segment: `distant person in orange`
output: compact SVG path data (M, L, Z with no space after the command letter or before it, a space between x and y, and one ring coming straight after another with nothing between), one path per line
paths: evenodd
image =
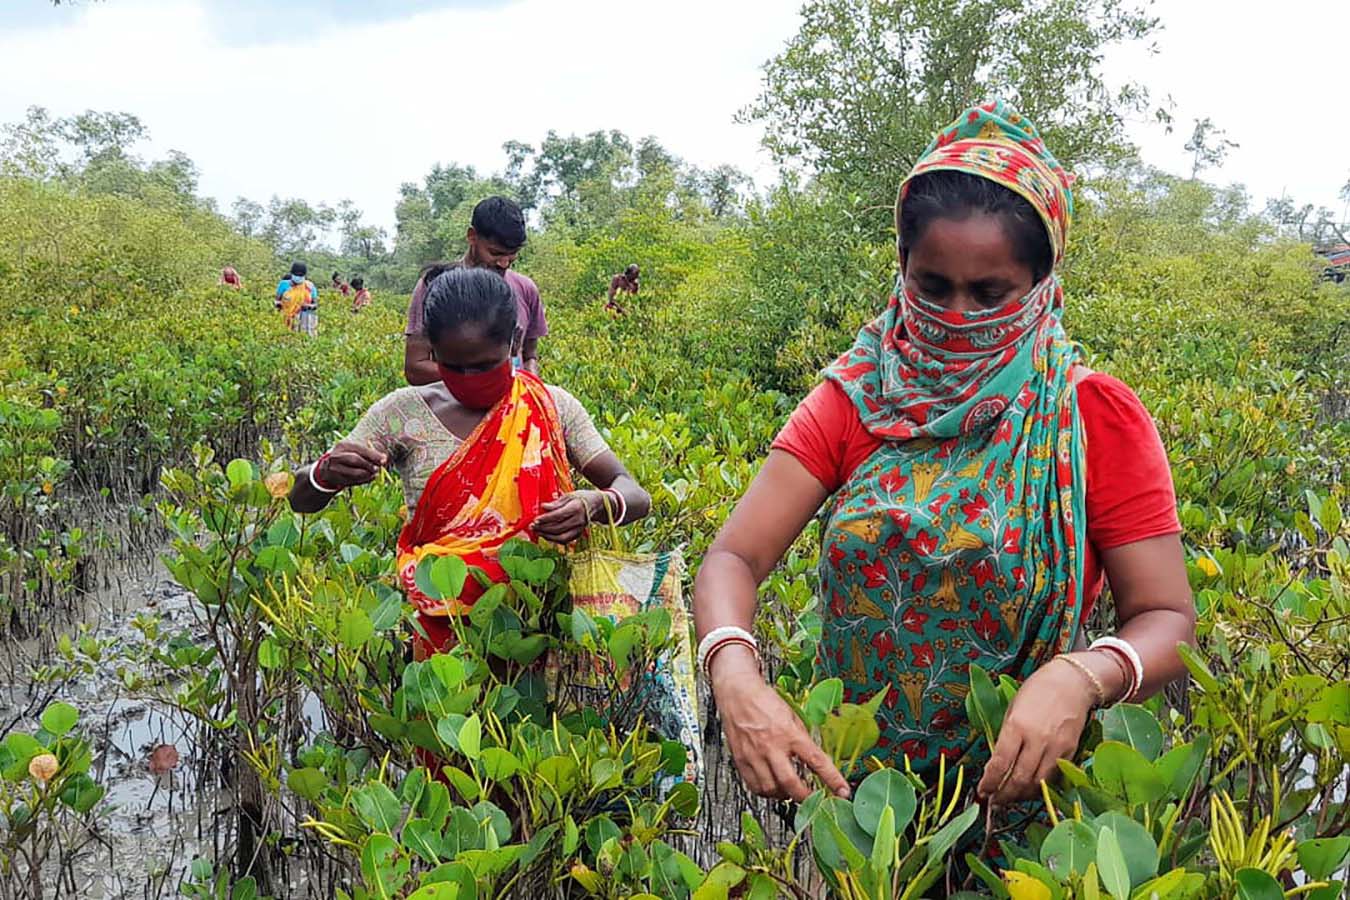
M227 286L234 290L238 290L242 288L242 281L236 270L231 266L227 266L222 269L219 285L223 286Z
M350 286L354 293L352 310L356 313L371 303L371 295L369 290L364 287L364 280L362 276L356 276L350 281Z
M344 280L339 272L335 271L332 276L332 288L340 293L344 297L350 296L351 286Z
M636 296L639 289L639 280L640 270L638 265L632 263L621 273L615 274L611 280L605 309L620 315L626 315L626 311L615 297L620 293Z

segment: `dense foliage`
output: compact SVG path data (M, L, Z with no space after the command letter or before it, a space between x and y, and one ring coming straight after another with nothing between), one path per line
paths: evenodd
M609 622L571 609L565 554L518 544L506 556L511 582L479 601L451 653L415 662L404 652L412 618L391 577L393 540L407 512L391 476L341 497L321 515L295 516L284 503L290 470L349 429L369 403L400 383L404 294L387 292L359 314L334 299L322 305L317 339L286 332L271 306L274 251L194 200L186 169L142 164L121 152L135 120L92 116L13 132L0 192L0 592L9 633L46 635L53 653L34 679L52 685L82 668L115 666L124 689L196 722L197 754L233 801L220 825L229 851L195 864L182 890L190 896L286 895L300 866L314 895L366 897L815 897L1207 898L1340 897L1350 848L1350 523L1344 514L1350 431L1350 288L1319 282L1311 248L1279 237L1239 194L1129 165L1083 186L1067 272L1068 326L1097 368L1126 380L1154 413L1172 461L1202 642L1186 659L1194 682L1150 703L1105 712L1042 800L1043 822L1015 834L970 801L974 772L945 770L934 783L862 762L877 733L867 702L845 703L839 682L814 680L816 532L813 525L766 583L759 630L773 650L775 683L827 749L860 783L851 802L817 796L785 820L732 786L712 727L704 789L670 783L685 751L619 716L652 658L684 636L658 613ZM681 548L692 570L795 402L886 298L895 265L870 201L814 180L744 203L733 172L694 173L654 145L611 134L515 146L502 185L525 193L544 223L519 263L540 285L553 330L542 346L546 377L577 394L654 500L654 514L622 536L630 549ZM95 834L102 795L75 709L54 701L15 721L0 743L0 882L11 895L35 895ZM116 525L89 512L100 493L125 522L169 535L168 569L194 596L195 628L175 633L149 611L134 620L144 640L123 646L62 637L59 609L88 584L88 565L115 553ZM390 272L408 281L419 259L453 253L473 202L493 181L450 166L405 192ZM599 708L550 701L538 662L581 658L598 671L613 702ZM967 705L973 727L993 741L1015 684L972 670ZM643 265L643 288L629 317L613 318L600 307L608 276L633 261ZM454 596L470 573L446 560L418 573L427 594ZM71 163L40 138L55 131L85 150ZM245 273L245 292L214 286L224 263Z

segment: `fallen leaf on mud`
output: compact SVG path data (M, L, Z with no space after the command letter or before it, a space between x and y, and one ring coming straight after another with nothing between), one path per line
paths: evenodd
M148 760L148 766L151 773L158 775L167 773L176 768L179 762L179 754L174 745L168 744L159 744L150 754Z

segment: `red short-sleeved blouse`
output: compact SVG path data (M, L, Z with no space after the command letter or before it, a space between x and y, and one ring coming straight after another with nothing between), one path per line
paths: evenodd
M1100 552L1140 540L1180 532L1175 495L1166 454L1152 418L1135 394L1122 382L1105 374L1091 373L1076 385L1086 444L1086 511L1088 546L1085 561L1085 605L1090 608L1103 586ZM858 466L874 452L881 442L864 430L856 408L835 381L825 380L799 404L771 447L791 453L831 493L840 488Z

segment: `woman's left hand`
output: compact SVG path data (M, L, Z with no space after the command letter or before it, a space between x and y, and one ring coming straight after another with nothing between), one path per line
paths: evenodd
M557 544L570 544L581 538L592 519L599 502L599 491L574 491L541 505L541 513L534 521L532 528L536 536Z
M1019 689L1005 717L992 755L977 789L980 798L998 806L1038 796L1041 782L1053 778L1058 772L1058 760L1073 758L1095 698L1092 688L1083 674L1071 664L1061 660L1047 663L1033 673Z

